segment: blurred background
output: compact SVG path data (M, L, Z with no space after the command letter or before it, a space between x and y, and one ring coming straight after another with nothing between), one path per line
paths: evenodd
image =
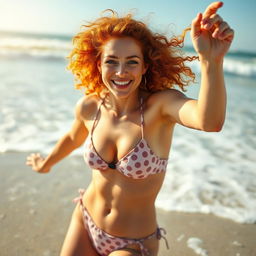
M191 22L198 12L203 12L211 1L205 0L164 0L154 1L138 0L123 1L107 0L103 1L71 0L22 0L0 0L0 153L2 157L12 153L21 153L40 152L47 155L56 142L71 127L74 106L83 93L74 89L72 75L66 70L67 62L66 57L72 48L72 38L80 29L81 25L98 17L102 11L108 8L115 10L121 15L130 11L134 13L134 18L144 21L155 31L169 35L180 34ZM241 223L256 223L256 167L256 131L255 127L256 111L256 47L255 22L256 1L226 0L219 13L231 26L235 31L235 39L224 63L224 70L228 95L227 118L221 133L205 133L178 126L176 128L165 181L161 192L157 200L157 206L166 210L209 213L228 218ZM188 96L197 97L200 84L199 62L188 63L197 75L197 83L191 85L187 92ZM183 50L188 54L194 54L188 34ZM82 148L71 155L82 156ZM15 171L7 175L15 175Z

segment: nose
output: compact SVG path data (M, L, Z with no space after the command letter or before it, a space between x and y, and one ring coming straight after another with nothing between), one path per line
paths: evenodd
M118 65L118 66L116 74L121 77L126 74L127 71L125 65L123 64L122 64Z

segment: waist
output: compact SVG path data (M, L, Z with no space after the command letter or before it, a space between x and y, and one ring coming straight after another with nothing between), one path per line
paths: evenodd
M154 204L154 200L147 198L138 198L134 194L134 198L130 198L121 194L113 196L114 195L108 195L106 194L104 198L94 190L93 186L89 186L84 195L83 199L83 203L96 225L103 230L111 234L116 236L127 237L132 237L137 238L145 236L153 232L157 227L156 216L156 212Z

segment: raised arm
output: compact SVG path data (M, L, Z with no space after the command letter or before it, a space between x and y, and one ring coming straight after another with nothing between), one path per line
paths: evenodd
M88 134L88 132L84 124L82 116L83 108L84 108L83 104L83 100L80 100L77 104L75 110L75 118L72 126L69 132L67 133L57 142L52 151L45 159L37 153L34 153L28 156L26 164L32 167L35 172L45 173L49 172L52 166L61 160L77 148L82 145Z
M234 32L229 26L216 12L224 4L221 2L214 2L208 6L203 14L199 13L192 23L191 28L191 37L195 51L197 52L200 60L201 70L201 84L198 99L196 100L188 98L182 93L174 90L171 90L163 96L162 113L169 116L176 122L191 128L207 131L220 131L224 123L226 108L226 94L223 70L223 59L229 48L234 37Z

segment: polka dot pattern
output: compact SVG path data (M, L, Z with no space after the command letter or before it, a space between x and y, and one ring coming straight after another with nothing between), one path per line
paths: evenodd
M94 222L88 211L83 204L82 196L86 190L79 190L81 196L73 200L81 205L80 206L83 216L83 221L85 228L87 231L94 247L101 256L107 256L112 252L126 247L130 244L137 244L140 246L141 254L143 256L149 256L149 250L145 247L143 241L153 238L161 239L163 236L160 232L162 228L158 228L154 233L140 239L124 238L113 236L106 232L100 229Z
M97 152L93 144L92 134L95 127L95 121L100 110L100 106L94 120L93 126L89 136L87 138L85 144L85 148L84 157L85 161L91 168L101 170L105 170L109 168L114 169L120 172L124 175L131 178L136 179L144 179L151 175L159 173L166 171L168 159L158 157L152 150L149 146L143 135L144 118L143 115L143 100L141 97L141 128L142 138L132 150L123 157L116 163L109 163L105 162Z
M157 156L154 153L150 148L143 137L140 142L136 145L134 149L132 150L120 160L115 164L115 169L117 170L126 176L135 179L142 179L146 178L151 175L163 172L166 170L168 159L164 159ZM87 138L85 145L85 149L84 158L86 163L92 168L101 170L105 170L109 168L109 164L104 161L98 154L95 149L91 140Z

